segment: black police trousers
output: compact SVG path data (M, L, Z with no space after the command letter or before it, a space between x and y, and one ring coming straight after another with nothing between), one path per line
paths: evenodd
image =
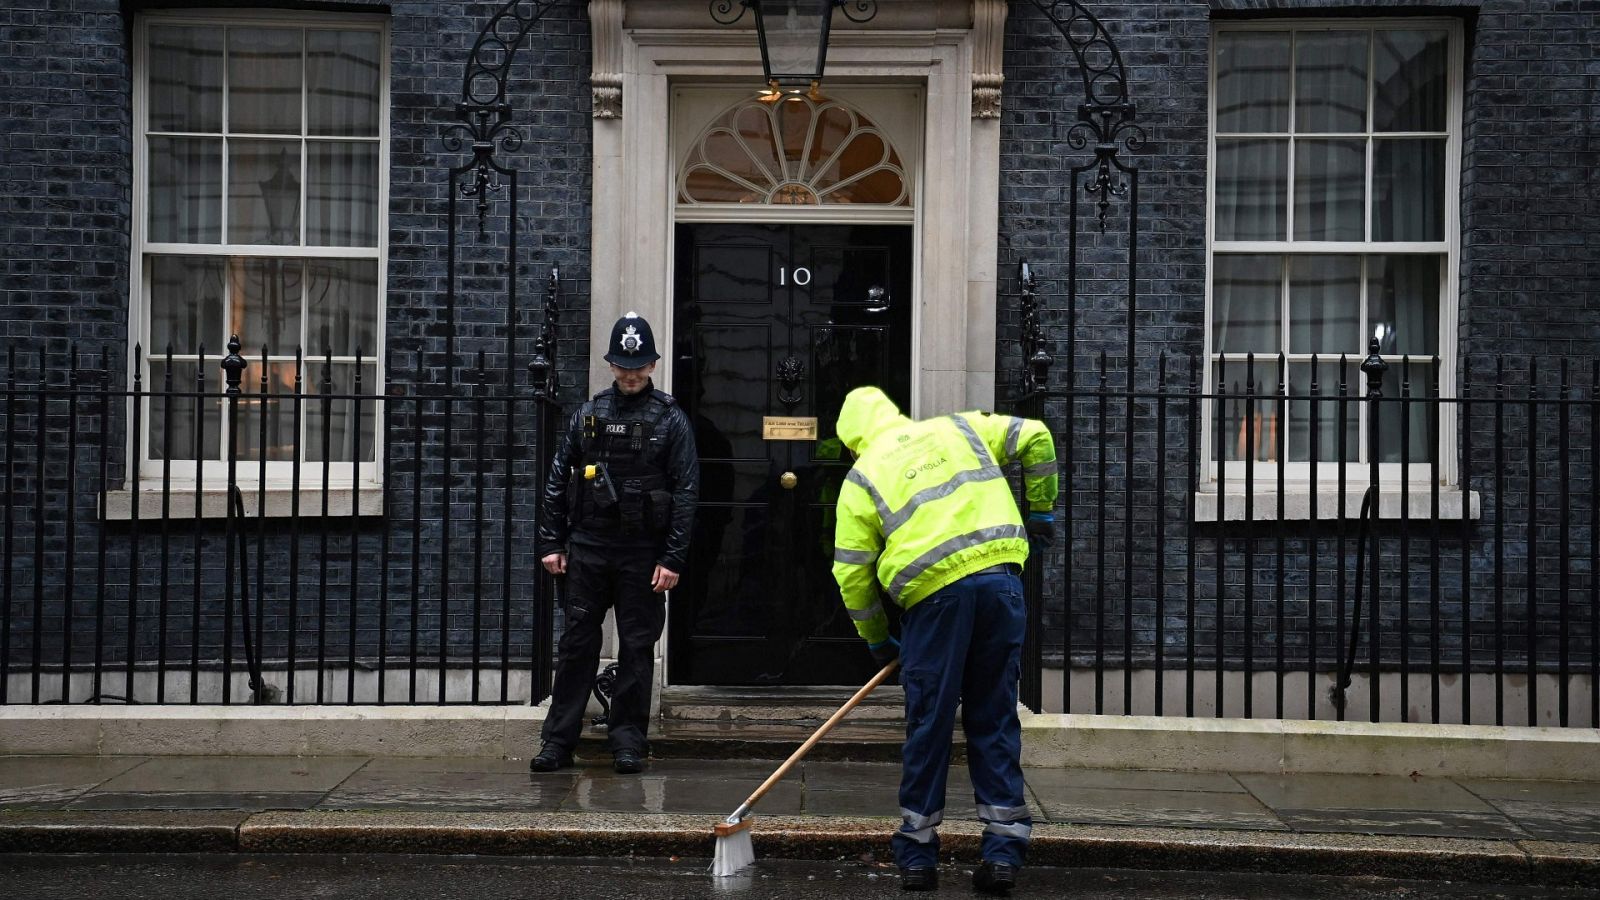
M597 548L573 544L569 551L562 601L566 619L559 647L551 707L542 729L542 741L570 751L576 745L582 730L585 708L596 681L606 611L615 609L619 645L617 679L608 715L608 750L632 749L644 756L653 678L653 652L665 623L665 595L651 590L656 555L652 548Z

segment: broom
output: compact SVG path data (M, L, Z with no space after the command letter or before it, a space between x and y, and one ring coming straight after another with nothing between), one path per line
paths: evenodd
M754 852L750 830L754 818L749 815L751 807L788 773L791 768L823 737L843 718L894 672L900 662L896 660L889 663L851 697L825 722L723 822L716 825L714 831L716 838L711 874L717 877L732 876L754 862Z

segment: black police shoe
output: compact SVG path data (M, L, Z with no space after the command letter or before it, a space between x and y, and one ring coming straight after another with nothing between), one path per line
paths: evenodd
M985 860L979 868L974 872L972 882L975 890L982 893L1001 896L1007 896L1015 886L1017 867L1007 863Z
M619 774L638 774L644 769L644 763L638 751L625 748L614 751L613 760L613 767L615 772Z
M539 752L530 762L530 770L534 772L553 772L573 765L573 758L571 752L557 745L547 743L542 746Z
M932 891L938 888L938 869L933 866L917 866L900 868L901 884L901 889L907 891Z

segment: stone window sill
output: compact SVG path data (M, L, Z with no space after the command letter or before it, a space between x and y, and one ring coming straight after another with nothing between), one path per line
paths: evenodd
M199 518L209 520L226 518L228 490L224 487L202 487L199 496L199 515L196 515L196 494L194 484L173 482L167 504L167 518L174 520ZM330 485L327 494L328 518L342 518L351 516L374 517L383 515L382 484L363 481L359 486L359 495L352 484ZM254 485L241 485L245 518L256 518L259 514L266 518L288 518L292 515L294 491L287 485L277 486L269 483L263 496ZM135 491L127 490L107 492L103 517L106 521L130 521L133 517ZM137 493L139 519L159 521L162 517L163 490L142 487ZM323 514L323 493L320 484L313 487L302 486L299 492L299 518L321 518Z
M1378 517L1383 520L1400 520L1403 507L1412 520L1429 521L1433 516L1433 498L1429 491L1382 490L1379 494ZM1481 496L1475 491L1464 493L1458 488L1440 488L1438 495L1438 515L1441 520L1481 519ZM1283 494L1283 521L1305 521L1311 519L1312 488L1289 486ZM1279 497L1274 484L1255 490L1250 498L1250 517L1258 522L1279 520ZM1317 521L1340 519L1339 490L1334 486L1315 489ZM1194 494L1195 521L1199 524L1218 521L1218 492L1201 490ZM1247 498L1244 491L1230 489L1224 494L1222 522L1240 522L1245 520ZM1346 487L1343 519L1359 520L1365 487Z

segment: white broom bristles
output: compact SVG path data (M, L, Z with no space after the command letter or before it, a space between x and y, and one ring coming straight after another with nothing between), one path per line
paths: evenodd
M717 835L711 873L714 877L727 877L735 875L755 862L751 832L748 821L736 823L728 823L743 826Z

